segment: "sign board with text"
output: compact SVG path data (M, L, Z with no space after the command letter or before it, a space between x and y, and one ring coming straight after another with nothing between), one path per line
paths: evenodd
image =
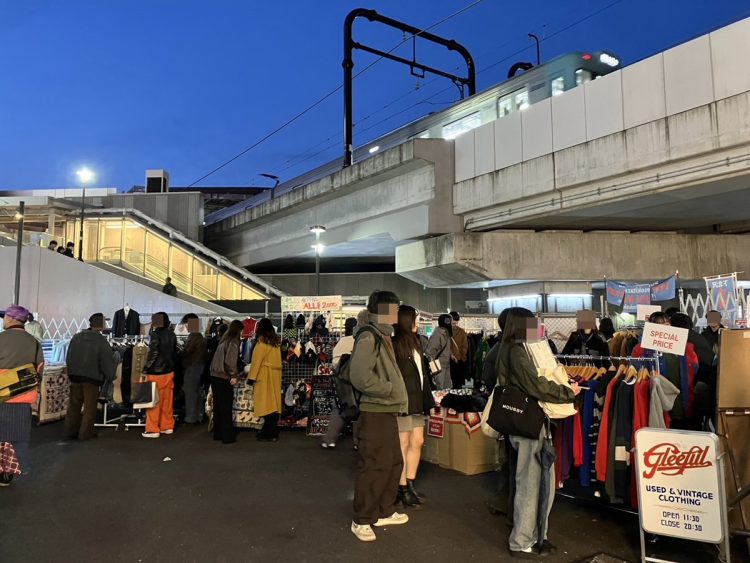
M281 297L281 307L282 311L318 312L339 311L342 309L343 296L291 296Z
M662 309L660 305L637 305L637 311L636 320L647 321L651 314L655 312L660 312Z
M647 322L644 326L643 335L641 343L641 348L652 350L663 353L669 353L681 356L685 355L685 351L688 339L688 329L681 328Z
M719 463L718 438L714 433L643 428L636 432L636 469L641 530L651 533L711 543L720 543L725 538L726 526L723 480Z

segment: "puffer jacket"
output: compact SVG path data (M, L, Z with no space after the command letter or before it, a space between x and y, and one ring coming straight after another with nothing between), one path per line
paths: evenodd
M352 386L361 392L360 410L366 412L407 413L408 398L405 384L396 362L391 341L392 327L388 325L381 325L370 322L367 329L362 328L358 331L350 360L349 376Z

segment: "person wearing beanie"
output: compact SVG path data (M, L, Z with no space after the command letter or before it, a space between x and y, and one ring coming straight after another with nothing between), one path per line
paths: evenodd
M116 368L111 348L102 332L106 326L103 313L95 313L89 319L90 328L80 332L71 339L66 358L67 372L70 383L70 398L65 423L65 437L70 440L76 439L85 440L95 437L94 428L97 412L97 402L101 386L106 382L114 380Z
M40 377L44 366L44 357L40 343L31 335L25 331L25 325L30 312L22 306L14 305L5 310L3 320L4 331L0 335L0 370L13 370L24 366L33 365L37 373ZM17 445L5 440L14 439L6 436L0 426L0 487L6 487L10 485L14 477L21 474L21 468L16 451ZM37 392L35 388L9 398L0 404L0 409L12 409L16 411L15 416L28 423L29 430L31 425L31 405L37 402Z
M451 354L453 332L452 327L452 317L447 314L441 314L438 319L438 325L432 333L425 351L425 355L431 360L440 362L440 371L432 374L434 379L435 385L438 390L451 389L453 385L451 377L451 369L450 364L452 353Z

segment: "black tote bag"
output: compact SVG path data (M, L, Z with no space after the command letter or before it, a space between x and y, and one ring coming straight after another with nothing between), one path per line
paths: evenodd
M531 439L538 439L545 419L545 415L537 400L527 395L519 389L512 387L506 387L501 391L496 387L491 409L487 421L488 425L501 434L519 436Z

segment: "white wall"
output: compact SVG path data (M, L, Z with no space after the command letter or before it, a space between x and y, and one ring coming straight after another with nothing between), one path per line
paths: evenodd
M734 24L684 43L557 96L534 104L522 112L516 112L485 124L480 128L463 134L455 139L455 183L460 182L550 154L577 145L685 112L750 90L750 17ZM494 151L494 170L489 170L492 160L490 151Z
M211 310L186 302L99 268L50 251L45 248L24 247L22 256L20 304L46 320L77 319L86 319L93 313L100 312L109 318L126 303L142 315L142 322L146 322L152 313L163 311L168 313L171 320L176 321L185 313L192 312L200 315L211 314ZM0 308L4 308L12 303L14 287L16 249L12 247L0 247Z

